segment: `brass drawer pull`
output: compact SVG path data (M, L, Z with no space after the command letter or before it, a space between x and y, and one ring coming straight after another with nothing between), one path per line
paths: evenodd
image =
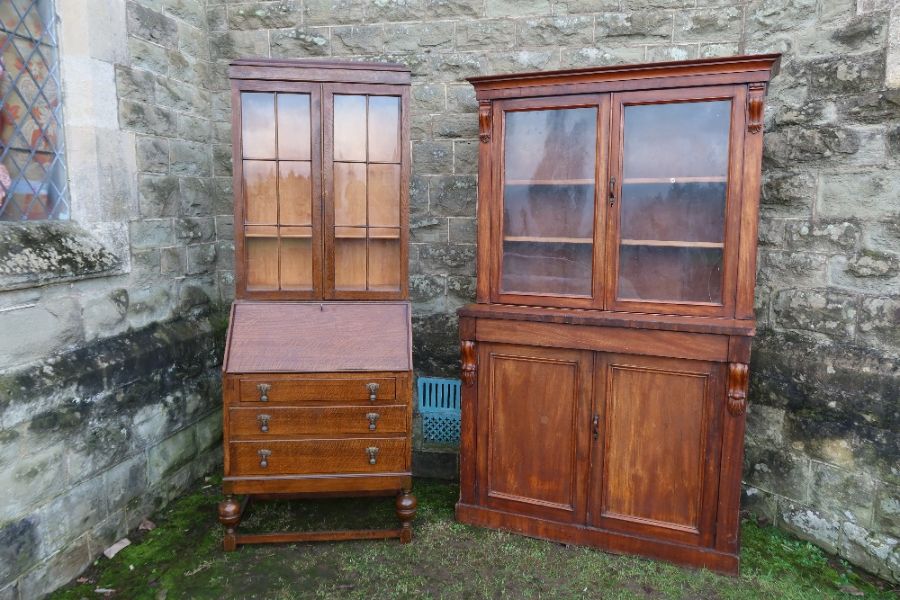
M266 433L269 431L269 423L271 416L267 414L260 414L257 416L257 420L259 423L261 432Z
M380 416L377 412L369 412L366 416L369 422L369 431L375 431L377 422Z
M374 465L376 464L378 454L379 450L377 447L367 447L366 451L369 460L369 464Z
M272 454L271 450L265 449L260 449L257 453L260 459L260 467L264 468L268 468L268 457Z
M260 383L256 386L259 392L259 402L268 402L269 398L267 397L271 387L269 383Z
M379 383L368 383L366 387L369 393L369 402L375 402L377 398L377 394L379 390Z

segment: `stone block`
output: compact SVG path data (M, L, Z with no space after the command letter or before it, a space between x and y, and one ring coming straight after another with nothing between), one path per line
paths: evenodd
M773 299L773 308L775 323L786 329L796 329L820 333L836 339L847 339L855 335L858 298L854 295L833 290L801 289L778 290Z
M844 218L869 219L896 219L900 212L900 197L897 193L896 173L889 171L871 171L867 172L835 173L825 172L820 177L819 185L820 193L816 208L817 214L823 218L840 219Z
M151 103L155 102L155 77L153 73L139 69L135 69L122 65L116 65L115 69L116 89L118 97L142 102Z
M215 269L217 254L216 244L195 244L187 247L187 274L193 274L208 273Z
M168 139L155 137L143 136L137 136L136 143L136 157L138 170L147 173L167 173L169 164L169 144Z
M36 518L36 532L40 539L39 557L45 559L66 547L107 516L106 492L103 485L102 477L98 476L87 480L69 489L49 502L43 505L34 513Z
M19 598L40 598L75 578L90 565L92 559L87 535L80 537L71 544L45 560L22 576L18 583L19 593Z
M780 447L784 445L784 424L785 410L754 402L749 405L747 412L746 435L747 442L760 447Z
M549 70L559 68L559 51L553 50L516 50L514 51L487 54L487 58L490 71L498 73Z
M180 53L199 60L209 61L209 45L208 30L182 23L178 23L178 35L179 41L177 49Z
M193 177L209 177L212 173L212 159L208 144L175 139L170 142L170 174L175 175Z
M407 52L430 51L449 49L453 47L455 23L447 21L442 21L431 23L416 23L389 25L384 26L384 50L391 52Z
M596 18L595 39L595 44L602 45L614 39L632 42L658 43L672 39L674 23L673 22L673 13L664 11L628 11L610 12L598 14Z
M858 323L858 332L861 338L874 342L896 347L900 344L900 295L891 297L863 297L860 304Z
M465 52L449 52L432 54L426 71L434 81L447 81L458 82L468 77L486 73L489 69L485 57L480 54Z
M729 42L727 43L717 43L707 44L701 43L699 49L699 58L725 57L738 55L741 53L739 43Z
M180 215L194 217L203 217L211 214L211 210L214 205L214 194L216 190L215 183L206 178L188 177L178 178L179 200Z
M212 73L210 69L210 65L207 61L194 58L177 51L172 50L167 53L168 65L168 76L174 79L193 85L208 87L213 84ZM227 82L227 77L222 80Z
M410 300L414 303L416 311L423 312L439 312L444 310L444 302L446 295L446 277L438 275L421 274L423 275L412 275L409 279L409 286Z
M831 553L836 553L840 531L839 526L832 516L791 502L785 502L783 506L779 506L779 526L791 532L801 538L816 544Z
M433 133L435 137L444 138L468 138L473 139L478 137L479 133L477 120L470 114L442 114L433 116Z
M766 170L763 175L761 189L761 212L782 215L811 214L812 207L816 199L816 190L817 180L814 175L806 171L776 171Z
M445 86L442 84L416 84L411 87L411 109L413 113L434 113L444 111L446 102L445 99Z
M269 39L268 32L264 30L257 31L238 31L216 32L210 34L210 56L212 60L229 60L248 57L269 57Z
M160 249L160 272L164 275L170 275L176 277L180 277L186 275L187 263L187 252L185 247L169 247Z
M472 217L455 217L449 219L449 239L452 244L474 244L476 241L476 220Z
M861 234L860 228L857 224L847 221L827 222L791 221L786 224L785 239L787 248L792 249L834 253L852 251L859 242Z
M889 561L893 558L896 562L896 552L900 547L900 540L895 538L877 533L850 521L846 521L841 524L841 533L839 544L840 554L868 571L884 577L897 577Z
M130 35L159 45L163 47L172 47L177 45L177 26L173 19L130 0L127 4L127 30Z
M474 176L462 175L447 176L430 178L430 188L429 193L431 212L438 217L458 216L473 217L475 213L475 208L477 197L477 181Z
M147 478L147 461L146 456L143 452L124 460L106 471L103 476L103 483L106 496L107 510L106 514L112 514L128 505L131 501L145 493L148 485Z
M695 44L683 44L679 45L648 46L646 56L647 62L659 62L685 60L693 59L699 57L699 45Z
M873 524L874 529L896 537L900 537L900 487L882 483L878 487L875 499L875 514Z
M454 164L453 169L455 174L460 175L477 175L478 167L477 168L478 160L479 142L475 140L454 140L453 144L454 154Z
M824 27L821 18L815 24L804 29L796 36L797 43L793 51L802 56L818 55L839 55L849 53L871 52L884 47L888 27L887 20L879 15L869 15L838 21L837 27Z
M271 32L271 51L273 57L322 56L328 56L331 52L330 30L325 27L312 27L310 28L296 28L279 30Z
M645 46L633 46L615 47L565 48L561 50L561 68L573 68L626 63L638 63L644 60Z
M740 503L742 512L746 512L761 522L774 523L777 518L777 503L773 495L754 487L746 485L742 487L741 501Z
M365 7L370 3L364 0L304 0L303 5L304 23L320 25L328 25L338 23L359 23L365 21ZM376 4L387 5L391 4L382 0Z
M550 0L487 0L485 3L485 16L490 17L516 17L530 15L542 15L551 13L551 7Z
M213 162L213 175L216 177L230 177L232 173L232 149L230 144L216 144L212 146Z
M515 21L504 19L487 19L483 20L461 20L456 25L456 47L461 50L484 49L496 50L513 48L516 42L516 30Z
M758 285L768 286L774 289L793 288L798 286L813 287L824 287L827 283L827 255L808 252L773 250L765 248L760 248L759 256Z
M593 42L594 26L594 18L586 16L558 16L519 20L517 24L517 43L522 46L576 46L589 45Z
M473 275L475 271L475 248L470 245L430 244L420 244L418 250L419 259L415 269L417 273L441 273L461 275Z
M140 133L161 136L171 136L176 134L177 126L175 114L168 110L152 105L122 99L119 103L119 117L121 126L126 129L130 129Z
M348 55L369 54L383 52L385 40L384 26L379 25L354 25L335 27L331 29L332 51L334 55Z
M173 229L171 219L143 219L136 221L130 221L129 228L132 247L137 248L144 248L157 247L171 245L174 241Z
M174 111L198 114L208 114L211 103L209 92L192 85L165 77L156 77L156 91L157 103L161 106Z
M190 462L197 452L197 446L193 428L186 428L176 433L149 449L148 454L148 482L150 486L155 486L173 475L182 467Z
M871 477L862 472L846 470L816 461L812 461L812 484L810 488L810 504L814 508L834 514L841 514L845 517L867 526L871 523L873 515L873 502L876 482Z
M804 65L809 77L809 89L811 97L828 97L849 94L864 94L883 87L885 71L885 51L879 51L858 55L842 54L809 60Z
M476 280L475 276L457 275L448 276L448 297L452 300L452 304L459 306L475 301L476 287Z
M217 409L193 425L197 444L197 451L200 453L206 452L222 444L222 431L223 423L221 410Z
M452 173L453 168L452 157L452 143L448 141L421 141L414 144L412 150L412 158L413 168L416 174L447 174Z
M203 143L210 142L212 130L210 121L204 118L180 114L177 118L177 123L178 137L188 141Z
M459 363L458 322L455 314L450 313L418 314L414 312L412 320L413 330L413 359L418 372L432 376L447 377L459 377Z
M696 42L712 40L725 41L730 40L737 41L740 37L743 20L743 12L741 8L734 6L730 7L721 7L715 10L703 9L679 11L674 13L675 18L674 27L674 39L675 43L686 42Z
M859 136L852 130L840 127L829 127L812 128L805 126L778 127L765 135L764 164L766 168L789 168L804 162L829 160L846 161L849 155L856 153L860 147Z
M815 18L817 10L817 0L752 0L747 5L746 23L745 27L747 31L756 34L765 34L771 32L779 32L800 27L812 23Z
M83 331L80 306L74 297L65 296L52 299L52 304L36 303L29 303L0 312L0 330L3 334L0 338L0 362L6 370L29 363L67 348L74 347L83 342Z
M900 272L900 259L893 255L869 249L864 248L846 259L845 268L846 272L857 278L868 278L887 279L892 278Z
M146 69L155 73L165 75L168 71L168 56L165 48L135 38L129 37L127 44L129 56L131 57L131 66Z
M801 502L807 502L810 479L810 470L809 461L806 457L775 447L759 446L747 443L745 447L744 470L744 479L749 485Z
M221 240L233 240L234 234L233 215L220 215L215 217L215 221L216 239Z
M447 110L453 112L471 113L477 111L478 106L473 87L467 84L463 85L458 85L448 84L446 88ZM900 132L897 136L900 137Z
M179 241L188 244L193 244L215 241L215 223L213 218L209 217L191 217L189 218L180 218L175 220L175 235Z
M253 2L228 6L227 15L227 28L231 30L255 30L278 29L291 27L301 22L301 15L300 2L296 3L290 0L283 0L276 2Z
M165 175L140 175L138 181L138 187L140 210L141 216L148 218L170 217L178 214L180 209L179 181L177 177Z

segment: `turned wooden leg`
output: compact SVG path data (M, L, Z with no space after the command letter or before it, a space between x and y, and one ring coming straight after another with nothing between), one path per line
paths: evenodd
M242 515L242 505L230 495L223 501L218 504L218 520L226 529L225 535L223 541L223 549L227 552L234 551L237 547L235 529L240 522Z
M415 516L417 507L417 500L410 490L403 490L397 497L395 505L397 517L401 522L401 528L400 539L401 543L409 543L412 539L412 531L411 522Z

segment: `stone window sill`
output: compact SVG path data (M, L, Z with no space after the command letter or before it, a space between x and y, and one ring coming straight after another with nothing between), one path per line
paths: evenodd
M124 264L120 257L76 223L69 221L38 221L28 223L0 222L0 291L35 287L56 283L124 273Z

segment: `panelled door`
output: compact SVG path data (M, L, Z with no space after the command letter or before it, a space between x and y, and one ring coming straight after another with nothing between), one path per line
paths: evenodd
M593 434L587 523L591 526L691 544L713 545L721 442L722 399L724 391L724 368L722 364L691 360L597 353L595 360L594 409L598 425Z
M610 191L610 233L608 237L606 301L607 309L670 314L711 315L733 314L737 260L742 156L746 89L742 85L614 94L612 100L611 155L614 159L610 170L615 182Z
M240 103L239 123L235 123L235 152L241 159L234 161L234 181L239 191L236 226L237 288L253 298L271 297L305 299L322 297L321 265L322 257L321 199L320 84L247 81L234 91L235 100Z
M324 101L325 277L325 297L336 299L395 299L405 297L407 288L408 206L409 163L403 150L409 145L407 119L402 118L408 109L408 90L405 86L334 84L324 86Z
M483 506L565 522L583 523L585 518L586 471L588 459L592 352L575 350L483 343L478 345L479 397L491 399L479 405L477 441L478 496Z
M564 97L498 101L494 103L494 139L501 140L493 160L493 196L504 199L491 216L493 247L501 249L492 256L492 298L493 302L555 306L598 307L602 304L603 278L595 276L604 260L605 204L597 201L605 192L609 111L609 95L585 95Z

